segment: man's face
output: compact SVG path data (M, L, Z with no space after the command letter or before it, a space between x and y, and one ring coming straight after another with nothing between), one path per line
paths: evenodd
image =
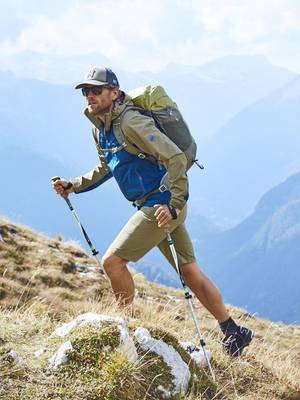
M85 93L88 109L89 113L94 116L98 115L102 115L110 111L112 107L113 103L116 99L118 95L118 88L113 88L102 86L88 86L88 85L83 88Z

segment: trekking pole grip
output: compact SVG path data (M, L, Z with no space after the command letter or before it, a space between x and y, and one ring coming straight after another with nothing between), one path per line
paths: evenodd
M56 176L54 177L52 177L51 180L52 182L56 182L56 181L61 179L60 177ZM71 182L68 182L68 184L65 188L65 189L69 189L70 188L73 186Z
M62 196L68 205L68 206L72 212L73 210L73 208L69 199L68 198L68 193L66 196L62 195ZM55 176L51 178L51 180L53 183L56 182L56 181L62 179L58 176ZM72 183L70 181L67 186L63 189L68 189L72 187Z

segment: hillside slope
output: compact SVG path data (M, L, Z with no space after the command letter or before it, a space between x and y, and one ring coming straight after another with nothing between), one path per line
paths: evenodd
M127 400L133 397L137 400L152 399L151 390L143 391L145 364L131 364L127 362L127 373L122 375L123 391L116 387L112 377L120 371L120 358L110 359L109 363L110 369L106 369L108 390L104 396L88 397L91 389L87 380L84 388L80 380L72 381L64 375L59 375L59 370L52 372L42 366L33 354L39 348L49 342L49 336L57 326L69 321L82 313L91 312L123 317L129 324L142 324L151 327L169 340L186 340L195 341L194 327L187 312L185 301L180 291L147 282L143 276L133 272L137 290L133 320L131 310L117 310L107 281L96 268L96 263L75 243L64 242L60 236L53 240L43 235L38 234L27 228L1 219L0 224L0 305L0 397L9 400L37 400L48 399L73 400L78 399ZM195 301L196 310L209 349L213 355L213 367L216 373L217 380L215 384L205 377L205 371L200 385L192 386L183 398L191 400L204 399L295 399L299 399L300 364L299 351L300 327L275 324L254 317L237 308L230 307L232 314L239 322L244 323L254 329L256 336L253 345L248 349L240 360L232 360L221 352L219 332L216 321ZM13 350L20 356L23 362L17 362ZM87 372L81 364L81 371Z
M209 273L215 278L221 287L227 300L235 304L257 312L264 317L289 323L300 323L300 296L298 288L300 277L299 263L300 255L300 173L292 176L266 193L258 203L253 213L241 223L235 227L209 238L204 244L201 250L202 263L209 269Z

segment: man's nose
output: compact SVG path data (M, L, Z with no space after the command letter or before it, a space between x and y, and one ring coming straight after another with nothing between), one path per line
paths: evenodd
M94 95L92 91L93 90L88 89L87 92L86 98L87 96L87 98L91 98L95 96Z

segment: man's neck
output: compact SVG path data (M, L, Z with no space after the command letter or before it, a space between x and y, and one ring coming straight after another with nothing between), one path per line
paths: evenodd
M107 117L111 112L113 108L113 103L109 108L102 112L96 115L97 120L98 119L103 123L105 123Z

